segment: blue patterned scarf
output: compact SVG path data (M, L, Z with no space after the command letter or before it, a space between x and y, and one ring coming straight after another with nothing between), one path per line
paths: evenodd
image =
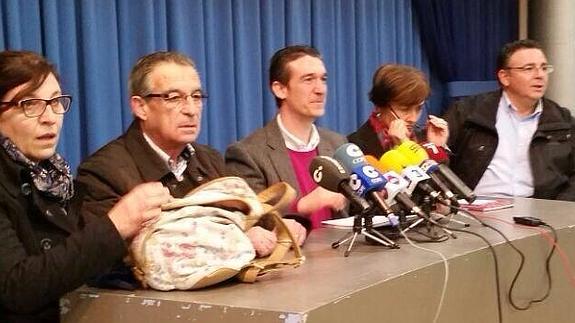
M46 160L36 163L27 158L10 139L0 134L0 144L5 150L12 160L28 169L34 185L41 192L46 195L57 199L61 202L67 201L74 195L73 182L70 167L66 161L57 153Z

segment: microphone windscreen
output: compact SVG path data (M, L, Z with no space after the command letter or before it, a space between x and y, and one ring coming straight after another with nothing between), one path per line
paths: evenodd
M429 158L434 160L439 163L446 163L449 159L448 155L446 151L443 147L437 147L435 144L431 143L427 143L422 145L429 157Z
M393 171L400 174L404 167L412 164L403 154L396 150L390 150L383 154L379 161L379 164L383 172Z
M318 185L332 192L338 192L341 182L349 180L349 175L346 171L337 161L330 157L324 156L316 156L310 164L309 171L312 178Z
M371 155L365 155L365 159L366 163L372 166L379 171L383 173L384 172L386 172L381 167L378 159L375 157Z
M408 187L409 183L400 175L393 171L388 171L382 175L386 181L385 189L387 193L386 203L393 204L395 196L399 193L403 191Z
M411 164L416 165L420 164L423 161L429 158L425 150L418 144L410 140L406 140L395 148L405 156Z
M339 162L346 170L347 172L351 173L352 169L357 166L364 165L365 161L364 154L358 146L352 143L346 143L337 148L334 154L333 158Z
M361 208L362 212L366 211L370 208L370 204L364 199L355 194L349 184L349 175L339 162L330 157L324 156L317 156L311 162L309 170L314 182L323 188L333 192L338 192L342 194L355 205Z
M384 189L386 182L387 182L380 172L371 165L365 164L360 166L356 166L352 171L351 178L359 181L358 185L352 185L352 187L356 192L360 196L364 197L366 193L373 191L379 191ZM361 191L357 191L361 188ZM350 184L352 181L350 179Z

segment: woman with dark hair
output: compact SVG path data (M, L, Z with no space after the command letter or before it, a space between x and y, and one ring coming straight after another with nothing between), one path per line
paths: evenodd
M20 51L5 51L0 53L0 242L0 322L59 322L59 298L83 284L89 278L104 271L124 257L128 251L124 240L132 238L147 222L155 220L161 211L160 206L171 199L167 190L158 183L143 184L124 196L107 215L90 220L83 228L79 227L79 217L70 206L74 192L72 178L68 164L56 151L64 114L69 110L73 98L62 93L55 69L46 59L32 52Z
M396 64L386 64L380 66L374 73L371 90L369 94L370 100L373 104L373 111L367 121L356 131L348 135L348 140L358 145L366 155L371 155L379 159L384 153L403 140L410 139L419 142L432 142L438 147L442 147L446 144L448 137L448 130L447 123L443 119L430 115L427 121L425 129L419 129L417 122L421 114L424 103L430 93L430 86L424 74L419 70L411 66Z

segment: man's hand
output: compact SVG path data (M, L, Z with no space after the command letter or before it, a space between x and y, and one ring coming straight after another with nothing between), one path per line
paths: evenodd
M111 220L120 234L125 239L130 238L139 232L142 227L157 220L157 218L161 213L161 205L170 202L172 198L167 188L163 187L161 183L156 182L154 183L145 183L137 186L121 198L108 213L108 216Z
M342 194L331 192L319 186L299 200L297 206L297 212L304 214L309 214L314 212L324 207L327 207L335 211L341 211L346 207L347 203L347 199Z
M274 232L270 231L258 226L254 226L247 231L246 234L250 240L255 250L258 257L263 257L268 255L272 253L275 248L277 244L277 238Z
M302 246L305 241L307 234L307 230L298 222L292 219L284 219L281 221L283 221L294 238L295 242L300 246Z

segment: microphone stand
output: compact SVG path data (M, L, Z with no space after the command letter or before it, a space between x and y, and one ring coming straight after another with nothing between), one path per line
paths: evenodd
M352 231L348 233L337 241L332 243L331 247L335 249L350 240L351 240L347 248L344 253L345 258L349 256L358 235L363 235L391 249L398 249L399 245L381 233L373 229L373 215L367 213L372 209L368 209L354 215L354 223Z
M428 232L432 232L431 228L434 224L429 220L433 218L431 214L432 205L435 204L435 199L426 194L423 199L421 207L422 212L427 216L425 217L421 217L406 228L402 230L403 235L404 234L411 230L420 224L424 221L428 221L426 223ZM457 236L451 231L449 229L438 227L449 236L456 240ZM435 213L442 218L446 218L443 214ZM441 237L436 236L433 240L440 239Z
M477 219L469 215L464 212L460 212L459 204L453 205L455 204L450 204L443 202L440 203L447 207L448 207L450 211L450 214L456 215L460 215L463 217L470 219L470 220L477 221ZM454 222L463 225L464 227L468 227L471 225L470 224L464 221L456 220L452 216L450 220Z
M447 219L449 223L450 222L456 223L463 226L464 227L470 227L470 224L466 222L458 220L453 218L454 215L458 214L458 212L457 208L455 208L453 204L448 204L448 202L444 200L440 200L439 203L440 204L447 207L449 209L449 213L447 214L442 214L438 212L434 213L435 219L433 220L440 220ZM427 213L430 217L431 217L431 213ZM459 204L455 205L456 206Z

